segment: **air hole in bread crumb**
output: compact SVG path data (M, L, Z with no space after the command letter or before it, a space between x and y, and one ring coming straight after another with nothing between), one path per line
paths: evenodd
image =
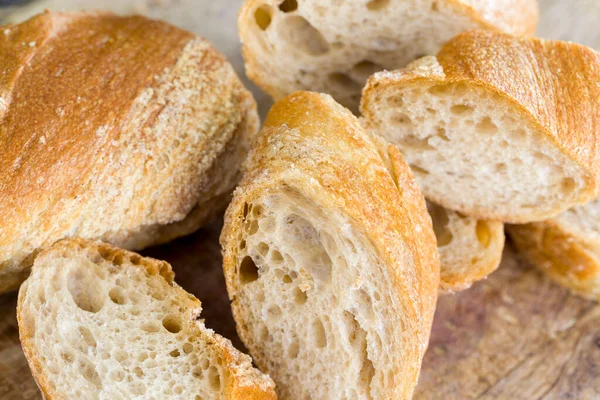
M87 346L95 348L97 344L95 338L93 334L88 327L80 326L79 331L83 339Z
M102 389L102 383L97 372L95 368L90 361L84 360L79 360L79 370L82 374L86 380L93 384L97 389Z
M436 205L429 203L428 208L429 213L432 219L434 232L437 240L438 247L442 247L448 245L452 241L453 237L452 233L448 228L449 218L445 209Z
M239 274L241 283L244 284L250 283L255 281L259 278L258 268L253 260L250 256L246 256L242 261L240 266L240 270Z
M412 164L410 164L410 168L418 175L429 175L429 172L426 170L416 165Z
M322 321L317 319L312 322L312 329L314 344L319 348L323 348L327 346L327 339L325 330Z
M196 378L199 379L203 379L204 375L204 371L200 366L196 366L192 371L192 375Z
M373 11L381 10L385 8L389 5L390 1L391 0L372 0L367 3L367 9Z
M122 265L124 261L124 258L122 254L116 254L112 262L116 265Z
M299 353L299 342L298 338L293 338L292 342L289 347L288 350L288 357L293 359L297 357Z
M256 220L252 220L248 225L247 223L247 230L249 235L253 235L257 233L259 229L259 226L257 221Z
M569 193L573 191L575 189L576 185L575 180L570 177L566 177L568 178L563 178L561 185L563 192Z
M363 60L353 66L351 72L361 77L361 79L366 79L370 76L377 72L381 71L385 68L380 65L368 60Z
M431 5L431 11L436 12L440 9L439 8L438 3L434 1Z
M491 233L488 224L484 221L478 220L476 224L476 233L478 241L482 244L484 248L488 247L491 241Z
M497 165L496 163L495 169L496 173L503 174L505 174L507 171L507 165L504 163L498 163Z
M96 277L93 272L95 266L86 267L82 266L69 273L67 287L77 307L85 311L95 313L99 311L104 305L105 298L106 294L96 282Z
M62 351L60 354L61 358L66 362L70 364L71 363L74 361L74 357L72 353L69 351Z
M291 277L289 277L291 276L287 274L283 276L282 281L284 283L292 283L293 281Z
M298 305L302 305L306 303L307 299L307 294L297 287L298 288L295 288L293 293L294 303Z
M298 4L296 0L285 0L280 4L279 8L282 12L287 13L297 10L298 6Z
M113 303L120 305L126 304L125 303L126 299L125 298L124 290L120 287L113 287L109 292L109 297Z
M450 140L450 139L447 135L447 131L443 128L438 128L437 131L437 136L443 140L444 141L449 142Z
M329 52L330 46L321 33L304 18L297 15L287 17L280 26L280 36L293 47L307 54L314 56L318 56L323 55Z
M247 203L244 203L243 216L244 220L246 218L248 214L249 206Z
M492 122L491 118L487 117L485 117L476 125L476 129L479 133L490 134L497 133L498 129L497 125Z
M208 371L209 384L210 384L211 389L215 391L219 391L221 387L221 382L219 370L214 366L211 366Z
M254 18L255 16L255 21L257 25L260 29L264 31L270 26L272 19L272 12L270 8L264 7L260 7L255 11Z
M172 351L168 354L172 357L179 357L180 355L180 353L178 349L176 349Z
M340 72L336 72L328 75L328 80L331 86L336 89L339 90L349 91L353 91L357 90L361 88L361 84L357 82L348 75Z
M258 245L258 251L261 256L266 257L266 256L269 252L270 248L269 247L266 243L262 242L261 241Z
M282 315L282 312L279 306L275 305L271 305L267 310L267 314L269 318L276 321L280 319Z
M282 255L279 251L275 250L273 250L270 254L270 260L272 263L279 264L283 262L284 260L284 259Z
M412 120L411 119L407 114L403 113L397 113L392 116L391 121L393 123L399 125L408 125L412 124Z
M455 105L450 108L450 112L455 115L469 115L473 113L474 112L474 108L466 105Z
M193 350L193 345L189 343L185 343L182 348L183 352L186 354L190 354Z
M138 366L135 366L133 370L135 374L138 378L140 378L144 376L144 373L142 369Z
M404 98L401 96L392 96L387 99L387 102L390 107L402 107L404 104Z
M111 371L110 376L111 379L117 382L122 382L125 377L125 372L119 369L120 370L115 370Z
M162 324L164 328L168 331L172 333L177 333L181 331L182 329L182 325L180 317L176 315L168 315L162 320Z

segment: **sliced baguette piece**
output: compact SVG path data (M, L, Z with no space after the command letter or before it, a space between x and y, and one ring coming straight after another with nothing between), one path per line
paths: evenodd
M376 73L364 87L361 110L368 128L398 146L411 166L427 198L445 207L479 219L487 219L515 223L524 223L547 219L575 205L584 203L594 198L599 187L600 159L597 137L600 130L600 54L589 48L571 43L518 37L483 31L472 31L458 36L448 43L437 56L420 59L402 71Z
M523 225L508 225L507 230L512 242L517 249L526 259L546 273L558 283L585 297L596 301L600 300L600 198L583 205L572 208L549 220Z
M236 350L230 342L206 327L200 318L201 302L175 283L171 266L167 263L116 248L104 243L74 238L59 242L36 258L30 278L20 287L17 312L21 343L34 377L46 399L161 399L165 398L202 399L275 399L274 385L270 378L252 367L250 357Z
M227 286L239 335L258 365L272 376L282 399L303 399L378 398L409 399L416 384L423 355L427 346L439 284L439 265L435 238L424 200L406 164L397 162L395 183L370 138L353 115L327 95L307 92L298 92L276 103L268 114L265 124L246 162L243 179L227 211L221 237Z
M505 243L504 224L498 221L480 220L465 216L457 212L446 209L431 202L427 202L427 207L432 220L434 230L436 235L438 250L440 258L440 293L461 291L469 288L474 283L485 278L499 267L501 261Z
M20 24L3 26L0 38L0 55L3 71L0 81L0 292L15 290L27 275L36 253L65 237L80 237L103 240L127 249L141 249L192 232L224 210L239 176L239 167L247 151L248 143L259 129L255 102L225 58L204 39L165 23L137 16L121 17L108 13L55 13L47 12Z
M476 219L442 207L427 201L427 210L432 220L433 228L435 233L440 261L440 293L454 292L464 290L470 287L473 283L486 277L497 269L501 260L505 242L504 227L503 222ZM382 137L371 134L371 138L394 180L398 180L395 171L401 170L406 163L396 147L386 142ZM400 189L402 184L398 181L397 185Z
M358 0L348 1L328 0L246 0L241 10L238 23L248 77L276 100L299 90L311 90L330 94L339 102L357 112L361 90L370 74L385 69L397 69L424 55L436 54L443 44L459 33L477 28L517 34L533 34L537 25L538 9L537 0Z

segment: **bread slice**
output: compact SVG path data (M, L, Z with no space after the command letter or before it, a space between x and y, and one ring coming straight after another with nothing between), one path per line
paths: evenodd
M495 0L486 2L477 0L360 0L349 1L325 0L246 0L241 10L238 23L248 77L276 100L299 90L312 90L331 94L337 101L354 111L358 110L361 90L369 75L381 70L400 68L419 57L436 53L444 43L461 32L477 28L521 34L534 34L539 13L536 0Z
M439 266L434 234L424 200L405 163L398 163L395 182L370 138L353 115L327 95L305 92L299 92L275 103L246 163L244 176L227 211L221 237L227 286L239 335L260 367L273 376L282 399L410 398L417 381L422 358L428 342L439 282Z
M504 224L498 221L478 220L444 208L428 201L427 209L431 218L436 239L440 261L440 293L460 291L469 288L473 283L486 277L498 268L501 260L505 241ZM396 147L386 142L382 137L371 134L371 138L387 168L399 187L403 187L395 171L402 170L405 163L401 155Z
M275 399L274 384L268 377L252 367L250 358L236 350L229 341L205 327L200 317L201 305L198 299L186 292L173 281L174 275L168 263L140 256L102 243L70 238L59 243L37 256L31 275L20 288L17 312L21 342L34 377L46 399L161 399L165 398L202 399Z
M0 293L15 289L26 276L36 253L65 237L100 239L128 249L139 249L192 232L224 210L239 176L239 167L246 154L249 141L258 131L258 118L254 99L241 83L227 60L204 39L164 23L140 17L119 17L109 13L47 13L20 24L3 26L0 38L0 57L3 61L3 73L0 79L0 263Z
M507 226L507 230L513 244L524 257L547 274L558 283L585 297L596 301L600 300L600 198L586 204L575 207L562 213L558 216L548 220L524 225L515 225Z
M427 207L432 220L437 242L440 259L440 292L453 292L467 289L475 282L485 278L499 267L505 243L504 226L502 222L486 220L479 220L439 206L431 202L427 202Z
M400 147L407 161L412 167L427 198L445 207L476 218L518 223L537 221L549 218L575 205L584 203L594 198L599 186L600 153L597 149L597 138L600 131L600 87L596 83L600 78L600 54L591 49L572 43L516 37L483 31L474 31L459 35L447 44L436 57L425 57L403 70L375 74L364 89L361 109L368 128Z

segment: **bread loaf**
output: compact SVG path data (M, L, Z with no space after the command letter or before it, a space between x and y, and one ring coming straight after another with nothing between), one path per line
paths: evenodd
M436 57L425 57L403 70L375 74L364 89L361 109L368 128L400 147L428 199L471 217L517 223L537 221L549 218L573 206L593 199L598 191L600 159L597 137L600 130L600 87L596 84L600 79L600 54L586 47L571 43L518 37L483 31L474 31L459 35L447 44Z
M357 112L361 90L370 74L381 70L401 68L420 56L436 53L444 43L461 32L477 28L520 34L532 34L535 30L538 17L537 1L533 0L358 0L348 1L320 0L246 0L240 12L238 24L248 76L276 100L298 90L312 90L331 94L337 101Z
M397 162L394 181L373 143L354 116L327 95L299 91L273 105L245 166L243 179L227 211L221 240L227 286L239 335L260 367L274 377L281 399L389 398L409 399L416 384L423 355L427 346L439 283L439 266L434 234L424 201L406 164ZM388 150L398 153L392 145Z
M575 207L562 213L558 216L548 220L524 225L517 225L507 226L507 230L514 245L524 257L547 274L558 283L585 297L595 300L600 300L600 198L584 205Z
M229 63L205 40L167 24L140 17L120 17L107 13L47 13L17 25L4 26L0 35L0 54L3 70L0 80L0 292L15 289L26 276L36 253L62 238L75 236L102 240L131 249L139 249L192 232L225 207L238 177L239 166L246 153L248 141L257 131L258 121L254 100L238 79Z
M270 379L252 367L250 358L234 348L230 342L206 328L200 319L201 305L198 299L186 292L173 281L174 275L168 263L140 256L102 243L76 239L67 239L56 244L36 257L31 276L20 288L17 312L21 342L35 379L46 399L160 399L167 398L196 399L275 399L274 384Z

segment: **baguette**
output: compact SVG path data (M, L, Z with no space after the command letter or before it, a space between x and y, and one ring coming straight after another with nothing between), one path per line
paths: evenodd
M190 233L224 210L237 180L241 162L246 154L249 140L259 130L255 101L238 79L229 63L205 40L164 23L140 17L120 17L107 13L47 13L20 24L4 26L0 35L0 58L4 64L0 82L0 293L16 289L28 273L36 253L65 237L100 239L128 249L140 249Z
M163 398L208 399L275 399L274 384L269 378L252 367L250 358L234 348L231 343L204 326L203 320L199 320L201 309L200 301L176 285L171 267L168 263L148 258L101 243L78 239L68 239L59 242L36 257L31 275L19 290L17 315L22 346L36 381L46 399L105 399L128 398L159 399Z
M473 31L456 36L434 57L424 57L402 71L375 73L364 88L361 109L368 128L398 146L411 166L427 198L445 207L475 218L517 223L533 222L550 218L571 207L592 200L598 191L600 158L597 137L600 127L600 85L600 54L591 49L572 43L518 37L483 31Z
M558 216L548 220L524 225L507 226L507 231L513 243L522 256L547 274L555 281L582 296L596 301L600 300L600 198L581 206L578 206L562 213Z
M276 103L268 114L265 124L246 162L244 176L227 211L221 238L227 287L239 335L260 367L272 374L282 399L379 398L409 399L416 384L423 355L427 346L439 284L439 266L434 234L424 201L405 162L396 163L395 182L370 138L353 115L327 95L305 92L298 92Z
M422 55L435 54L445 42L461 32L477 28L521 34L533 34L537 25L538 9L537 0L494 0L489 2L477 0L358 0L344 2L329 0L246 0L240 12L238 25L248 77L276 100L299 90L309 90L330 93L338 102L357 112L362 87L371 73L387 69L401 68Z

